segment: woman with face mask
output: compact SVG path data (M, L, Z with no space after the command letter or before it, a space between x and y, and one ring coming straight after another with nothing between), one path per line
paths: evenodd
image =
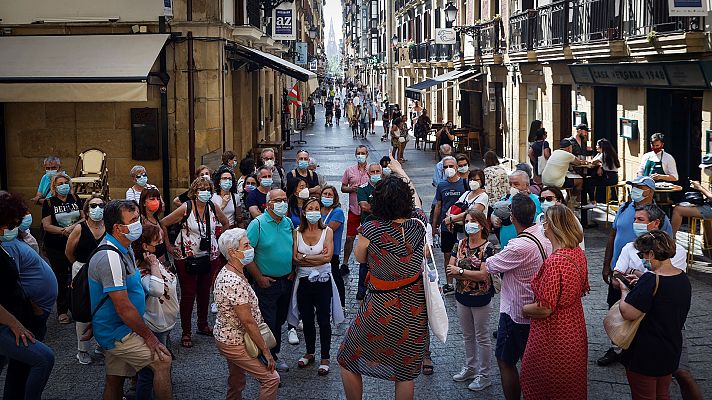
M133 182L134 182L133 186L128 189L126 193L126 199L135 201L139 203L142 191L146 188L154 186L149 184L148 183L148 175L146 170L144 166L139 165L135 165L130 172L130 176Z
M547 209L554 205L565 205L565 199L563 193L559 188L553 187L544 187L541 192L539 196L542 212L535 217L537 224L542 225L544 220L544 216ZM585 251L585 242L583 239L579 244L580 248ZM576 219L579 227L581 227L580 221Z
M345 285L342 274L340 272L340 258L345 219L345 215L340 203L337 189L334 186L328 185L322 189L321 198L321 213L324 224L330 228L334 233L334 249L331 261L332 275L337 287L342 307L345 307Z
M139 204L139 210L141 217L142 223L146 224L147 223L156 226L160 226L160 220L159 215L164 211L163 203L158 187L152 186L144 189L141 194L138 204Z
M220 253L229 261L219 273L215 283L214 296L218 306L218 311L214 331L215 342L219 351L226 358L229 372L227 398L241 398L246 372L256 378L260 385L258 399L276 400L281 376L275 371L275 361L260 332L258 325L264 322L258 303L257 297L245 275L245 267L254 260L254 250L251 246L245 230L236 228L224 231L219 240ZM253 341L261 353L257 358L252 358L247 353L244 339L247 334Z
M200 165L196 170L196 179L201 178L211 180L211 169L204 165ZM173 199L174 206L178 207L187 202L191 200L189 196L190 190L188 190Z
M292 221L294 226L299 226L301 222L301 212L304 201L310 197L308 186L306 180L298 179L296 184L292 193L288 195L288 208L287 215Z
M455 295L457 303L457 310L462 330L465 347L465 365L460 372L452 377L455 382L462 382L472 379L468 389L478 391L491 385L491 340L488 326L491 307L491 300L495 292L493 282L491 277L484 281L477 281L469 278L469 271L479 271L485 260L496 253L494 246L487 240L489 230L486 215L480 210L471 208L464 213L466 237L461 240L453 251L450 260L451 264L447 266L447 274L456 278L456 288Z
M219 257L215 229L218 224L229 227L229 222L220 208L210 201L213 194L212 180L199 177L192 182L189 191L190 201L183 204L161 220L161 226L168 226L179 223L182 225L180 232L173 245L166 244L169 252L173 255L181 290L180 310L182 334L181 345L188 348L193 347L192 336L192 316L193 304L197 301L197 319L198 334L212 336L212 329L208 324L207 317L208 313L210 290L215 272L222 267ZM190 212L187 208L190 203Z
M104 238L106 231L103 219L103 214L105 203L99 196L95 195L84 203L83 212L87 216L86 220L75 226L67 240L65 254L69 262L72 263L71 270L71 280L77 274L84 264L88 262L91 254L99 245ZM90 325L89 323L76 322L75 327L77 338L77 346L78 352L76 356L79 363L83 365L89 364L93 361L90 355L91 345L91 341L82 341L81 338Z
M534 303L523 305L522 314L531 320L529 336L522 360L520 384L525 398L582 399L587 397L588 342L582 300L589 290L587 264L585 255L578 245L583 239L583 229L575 222L577 219L572 210L563 205L553 205L546 210L544 221L540 228L551 243L553 251L532 279L531 286L534 296Z
M675 241L666 233L658 230L645 233L637 238L634 245L638 252L639 258L650 267L651 272L645 273L636 280L634 275L628 275L634 288L630 289L618 278L613 279L613 285L621 289L620 311L622 318L631 321L643 317L633 340L629 347L621 353L621 361L626 368L626 373L633 398L669 398L669 388L672 378L672 373L678 369L682 348L682 330L691 306L691 286L687 275L673 265L671 259L676 253Z
M216 234L218 239L222 231L235 227L243 225L242 212L242 203L237 193L237 185L235 177L231 170L224 168L219 168L212 183L217 190L213 195L212 200L213 204L219 207L223 212L231 225L217 227Z
M318 376L326 376L329 371L331 338L331 325L332 309L334 324L344 321L343 310L340 302L338 290L333 279L330 264L334 249L333 231L322 222L321 205L319 199L311 198L304 202L302 209L301 224L293 233L293 263L298 266L295 279L288 318L289 324L296 325L301 317L306 345L306 353L298 362L298 368L305 368L315 361L316 330L315 323L315 309L321 346L321 359L318 371Z
M30 230L33 220L32 214L28 212L23 218L18 228L18 239L26 243L34 250L40 255L39 245L35 237L32 235Z
M451 231L453 224L463 225L465 220L466 216L465 211L474 209L479 211L488 216L489 208L489 197L485 190L485 175L483 171L479 169L473 169L468 173L467 180L468 190L457 200L456 204L462 204L462 212L455 215L451 214L449 210L445 221ZM462 240L465 236L465 232L458 232L458 240Z
M67 314L69 309L69 295L68 286L70 278L71 264L65 254L67 239L78 223L83 221L85 216L81 210L79 199L71 193L70 177L63 173L58 173L53 177L51 185L52 196L43 203L42 216L42 225L45 232L44 239L44 250L57 279L59 291L57 300L58 323L67 324L72 321Z
M241 207L242 211L243 223L244 226L248 226L252 218L252 217L247 206L247 198L249 194L259 186L256 174L251 174L243 177L242 182L238 182L238 187L242 186L241 187L241 191L237 191L240 198L240 202L243 206Z
M143 224L141 238L132 243L136 261L141 273L141 280L143 288L146 294L143 320L159 341L168 347L170 333L176 323L179 310L179 305L177 291L177 277L173 272L169 271L161 260L166 253L163 233L159 226L151 224ZM151 398L153 386L153 371L147 367L138 372L138 377L136 385L137 398Z

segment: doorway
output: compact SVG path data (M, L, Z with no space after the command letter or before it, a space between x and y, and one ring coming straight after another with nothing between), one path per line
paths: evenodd
M461 98L459 108L459 112L461 119L461 123L462 127L481 129L482 127L482 93L478 92L461 90L460 93Z
M681 90L649 89L647 91L646 129L644 138L646 150L649 146L649 137L654 133L659 132L665 134L665 150L675 158L678 172L680 178L677 184L685 187L689 187L689 180L699 180L701 173L699 166L702 150L701 141L702 103L703 91Z
M503 83L499 82L494 82L495 90L495 129L496 133L495 148L497 154L503 157L504 145L504 127L503 123L504 117L504 108Z
M596 141L600 139L607 139L612 145L614 149L618 152L617 146L618 142L617 137L618 124L617 111L617 87L612 87L594 86L594 93L593 116L593 137Z
M571 85L559 85L560 112L559 121L560 122L559 129L559 140L570 137L572 133L572 99L571 95L572 89Z

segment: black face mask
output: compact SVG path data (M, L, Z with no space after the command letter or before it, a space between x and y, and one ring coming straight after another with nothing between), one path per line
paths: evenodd
M154 255L158 258L160 258L164 256L167 252L167 249L165 243L161 243L155 246L155 251Z

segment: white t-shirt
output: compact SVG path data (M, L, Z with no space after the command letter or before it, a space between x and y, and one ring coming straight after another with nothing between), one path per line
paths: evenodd
M608 171L617 172L619 168L614 165L611 167L613 168L609 168L604 160L604 156L603 153L598 153L593 159L593 161L600 161L603 169L604 171Z
M222 209L223 199L218 193L213 193L211 200L214 206L221 208L223 212L231 225L234 223L235 205L232 199L234 199L238 206L241 206L240 198L237 194L233 194L230 199L226 206Z
M671 175L675 177L675 179L679 179L678 170L677 172L676 162L673 156L666 152L662 151L660 156L652 151L647 153L642 156L639 171L640 174L643 174L646 165L648 160L656 162L662 162L663 171L668 175Z
M474 208L475 204L480 204L484 206L483 212L486 217L488 215L489 201L489 197L487 193L483 192L471 199L466 198L473 192L468 190L459 197L457 201L459 203L467 203L467 210ZM459 241L465 237L465 232L458 232L456 236ZM464 226L464 219L462 223Z
M570 165L576 158L573 154L561 149L558 149L553 151L542 173L542 181L545 186L552 186L560 188L564 185L565 177Z
M630 242L624 246L613 270L624 274L631 273L634 269L643 272L649 271L643 267L643 262L637 255L638 251L634 246L634 242ZM687 265L687 260L686 258L687 252L683 247L676 243L676 254L672 257L671 262L673 266L685 272Z
M126 191L126 194L125 199L128 200L133 200L137 203L139 203L140 198L142 191L137 191L132 187Z

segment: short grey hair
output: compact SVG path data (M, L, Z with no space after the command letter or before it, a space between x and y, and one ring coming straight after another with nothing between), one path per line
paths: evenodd
M140 165L136 165L132 167L130 171L130 176L133 178L135 178L139 172L139 171L143 171L146 172L146 168L144 166Z
M448 144L442 144L440 147L440 153L444 155L450 155L452 152L452 147Z
M309 163L310 167L311 165L318 166L316 161L315 158L311 157L309 159Z
M457 163L457 161L455 157L451 156L446 156L442 158L443 166L445 161L452 161L456 163Z
M520 170L516 170L509 174L509 177L510 179L514 177L523 177L528 185L529 183L529 175L524 171Z
M52 155L50 155L43 160L43 165L48 164L54 164L61 165L61 161L59 157Z
M261 157L263 157L265 153L270 152L274 153L274 149L272 148L266 148L262 149L262 150L260 154Z
M241 228L233 228L223 232L218 240L218 244L220 252L228 261L230 257L228 255L230 249L239 249L239 243L242 238L246 236L246 230Z

